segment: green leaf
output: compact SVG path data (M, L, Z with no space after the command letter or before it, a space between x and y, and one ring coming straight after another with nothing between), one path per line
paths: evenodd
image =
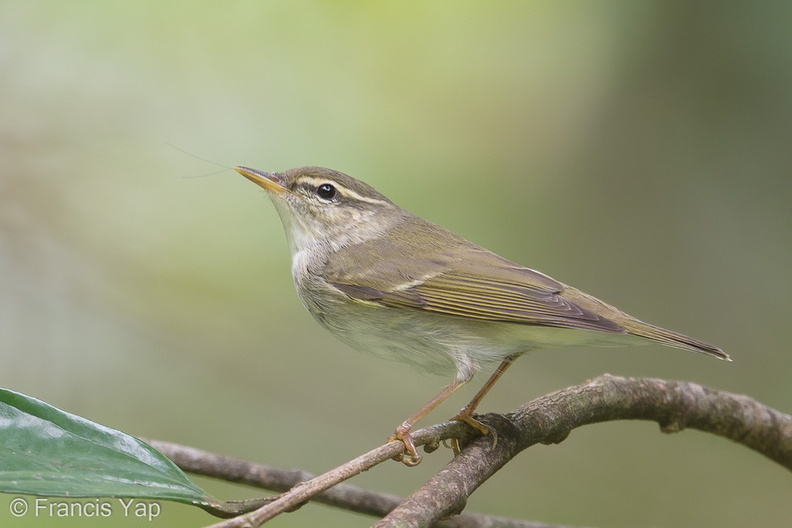
M203 507L217 502L187 477L174 463L147 444L129 435L62 411L34 398L6 389L0 389L0 492L20 494L67 497L120 497L169 500Z

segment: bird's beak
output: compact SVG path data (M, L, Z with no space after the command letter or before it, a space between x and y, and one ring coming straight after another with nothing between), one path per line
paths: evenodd
M267 191L277 194L288 192L288 189L284 186L281 178L274 173L268 173L245 167L237 166L234 170Z

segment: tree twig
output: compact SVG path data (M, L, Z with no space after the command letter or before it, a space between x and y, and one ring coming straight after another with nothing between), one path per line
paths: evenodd
M191 473L277 492L285 492L302 482L315 478L314 474L298 469L289 470L243 460L169 442L149 440L149 444L172 460L184 471ZM339 484L315 496L312 500L328 505L378 517L382 517L397 506L403 498L395 495L371 492L356 486L345 484Z
M314 474L301 470L287 470L243 460L165 441L147 440L149 444L175 462L183 471L273 491L285 492L303 482L315 478ZM385 516L402 502L403 497L366 490L360 487L342 483L312 497L312 501L380 518ZM436 528L566 528L562 526L466 512L451 519L437 523ZM460 424L451 422L426 428L430 438L451 438L470 433ZM418 431L415 438L426 438L422 431ZM247 513L250 509L237 514ZM277 496L269 499L277 500Z
M400 442L389 442L348 462L328 472L307 481L301 482L266 505L244 515L215 524L212 528L244 528L257 527L269 520L282 513L292 511L320 493L381 463L401 455L404 450L404 445ZM425 428L415 433L414 438L416 445L422 445L428 443L438 445L441 440L451 437L446 430L446 436L437 436L441 428ZM449 424L449 429L457 429L454 424Z

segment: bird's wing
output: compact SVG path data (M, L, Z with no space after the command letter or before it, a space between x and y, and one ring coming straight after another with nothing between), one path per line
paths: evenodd
M592 330L613 333L627 333L621 326L585 307L564 295L567 286L539 272L520 266L482 248L470 245L455 248L450 254L440 255L428 262L424 259L420 262L408 252L390 250L387 245L381 245L374 254L378 255L376 269L388 268L390 273L362 273L351 277L338 267L327 276L330 283L351 298L390 307L420 310L457 317L531 325ZM357 270L375 263L353 266ZM421 270L421 275L414 271L411 275L408 270ZM577 290L569 289L569 293L576 294Z

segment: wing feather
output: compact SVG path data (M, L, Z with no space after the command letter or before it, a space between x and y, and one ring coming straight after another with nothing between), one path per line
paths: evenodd
M583 329L614 333L626 333L623 328L611 320L592 311L594 307L583 294L541 273L519 265L471 243L446 230L408 214L399 225L390 230L388 237L375 238L337 250L331 263L326 263L323 272L329 282L351 298L384 306L421 310L458 317L520 324ZM431 259L419 256L432 253Z
M392 307L418 309L458 317L532 325L593 330L615 333L625 333L624 329L614 322L590 311L563 296L565 286L559 282L555 288L546 288L547 277L532 270L514 265L509 262L509 268L499 266L491 268L492 275L484 275L474 270L451 268L410 287L386 290L368 286L360 287L333 281L333 285L351 297Z

